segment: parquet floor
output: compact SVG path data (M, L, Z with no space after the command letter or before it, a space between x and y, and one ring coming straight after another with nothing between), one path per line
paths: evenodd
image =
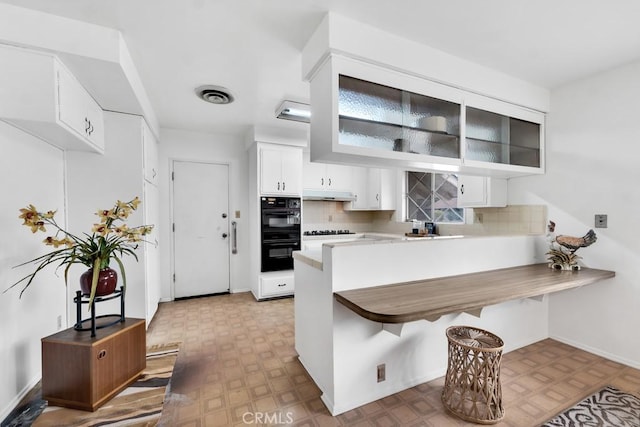
M178 341L183 343L174 371L171 398L165 405L161 425L174 427L272 425L316 426L435 426L439 427L472 425L450 415L443 409L440 398L443 380L439 379L412 388L332 418L320 399L320 392L297 359L294 344L293 299L280 299L256 303L250 292L162 303L148 330L148 344ZM501 371L505 418L498 426L536 426L607 384L640 397L640 371L577 349L550 339L504 354Z

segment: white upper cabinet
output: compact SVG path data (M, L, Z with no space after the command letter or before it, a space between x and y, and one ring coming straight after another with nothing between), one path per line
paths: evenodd
M544 114L395 70L333 54L318 66L310 80L311 100L314 112L310 125L310 148L312 161L341 162L386 168L396 167L408 170L444 171L503 177L544 173Z
M374 168L352 167L352 179L354 183L353 190L355 198L354 202L345 202L343 207L347 210L395 210L396 194L395 190L396 186L396 178L395 171L386 169Z
M352 175L351 167L342 165L313 162L309 161L309 152L304 153L303 172L303 188L310 190L331 190L335 191L348 192L352 191Z
M158 142L144 119L142 121L143 154L144 153L143 159L144 177L146 181L156 186L158 185Z
M105 147L103 110L62 63L53 55L10 46L0 45L0 83L0 119L16 126L62 149L98 152L103 154Z
M261 195L281 195L300 196L302 191L302 151L300 148L280 146L273 146L261 145L259 150L260 166L260 185Z
M469 96L465 103L465 143L463 149L464 162L466 166L484 167L492 170L521 172L523 174L535 174L544 172L544 114L495 100Z
M507 180L496 178L480 176L468 176L458 175L458 192L457 203L458 207L503 207L507 205Z

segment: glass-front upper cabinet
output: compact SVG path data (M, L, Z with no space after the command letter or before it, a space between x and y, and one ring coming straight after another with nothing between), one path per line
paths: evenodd
M339 117L339 144L390 151L459 159L460 155L460 104L430 97L344 75L339 75L338 113Z
M544 173L544 114L499 100L385 67L333 54L319 64L310 80L311 109L310 138L310 155L312 161L412 170L439 171L506 178L516 176Z
M519 168L523 170L541 171L543 166L543 148L544 114L511 106L511 112L506 108L499 112L492 111L474 106L465 106L465 146L464 153L465 163L480 162Z

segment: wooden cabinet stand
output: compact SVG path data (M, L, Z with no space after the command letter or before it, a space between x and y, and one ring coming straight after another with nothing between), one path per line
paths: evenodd
M125 321L99 330L96 337L91 337L91 333L70 328L42 339L42 397L52 405L61 406L90 411L94 411L136 380L146 367L146 325L143 319L126 318Z

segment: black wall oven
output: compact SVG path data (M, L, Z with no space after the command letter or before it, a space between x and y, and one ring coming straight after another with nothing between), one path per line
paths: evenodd
M281 197L261 197L261 271L263 272L293 269L293 251L301 249L301 198Z

